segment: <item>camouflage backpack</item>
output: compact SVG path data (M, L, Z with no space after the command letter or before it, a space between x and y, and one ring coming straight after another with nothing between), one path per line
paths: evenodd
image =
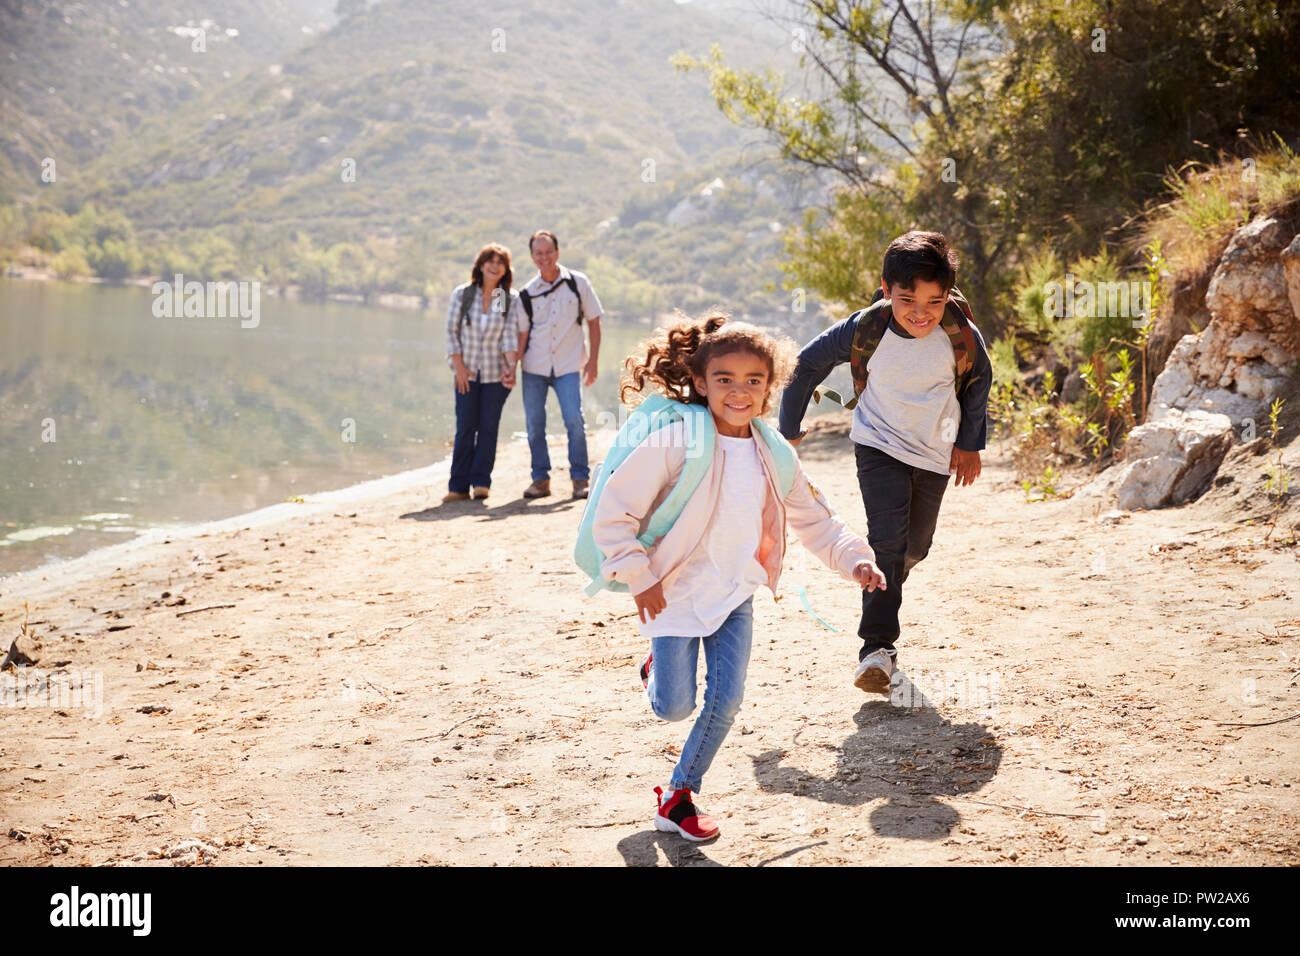
M876 351L892 317L892 304L883 298L883 289L877 288L869 307L858 312L852 317L856 324L851 350L850 364L854 390L852 400L845 400L836 390L822 386L814 388L813 399L820 403L823 397L849 408L855 407L867 383L869 361ZM956 359L956 390L959 395L968 383L971 375L976 345L971 325L972 315L969 304L957 288L953 286L940 325L948 336Z

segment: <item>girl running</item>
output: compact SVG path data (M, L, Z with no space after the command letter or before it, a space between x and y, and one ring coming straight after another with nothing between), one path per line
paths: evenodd
M648 435L607 478L595 504L593 537L605 559L600 569L605 578L628 585L638 610L640 633L652 643L639 671L654 713L665 721L683 720L695 710L698 652L703 644L707 673L703 703L666 789L657 786L656 828L699 842L718 836L718 825L691 802L740 708L751 647L753 593L763 584L776 591L784 554L787 524L822 562L869 591L886 586L868 542L848 529L806 477L794 451L774 429L754 420L768 411L773 392L784 384L793 367L794 345L716 311L695 322L684 319L656 333L646 345L644 358L628 357L620 393L625 404L649 385L676 402L707 407L710 416L689 415ZM711 464L669 530L646 548L637 538L681 477L688 458L702 450L700 421L716 431ZM788 493L783 494L778 461L783 463Z

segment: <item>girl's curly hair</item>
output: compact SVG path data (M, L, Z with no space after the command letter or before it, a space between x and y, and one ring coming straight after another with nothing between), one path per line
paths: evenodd
M727 313L714 308L697 319L691 319L678 311L669 327L659 329L626 360L620 384L620 399L625 404L632 404L628 397L644 393L647 383L669 398L686 403L707 404L706 398L695 390L694 377L704 378L709 360L722 355L743 352L757 356L767 364L769 372L769 387L760 414L768 413L772 394L785 386L795 367L796 347L792 340L770 334L749 323L731 321Z

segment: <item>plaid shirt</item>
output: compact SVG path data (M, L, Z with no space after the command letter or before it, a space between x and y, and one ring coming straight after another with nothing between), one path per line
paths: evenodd
M482 293L477 291L469 312L468 322L461 322L461 304L464 291L470 284L466 283L457 287L450 297L446 326L448 365L454 369L452 355L459 354L470 373L470 379L485 382L498 382L508 366L504 352L518 350L518 333L527 331L527 318L517 293L511 290L508 310L482 310Z

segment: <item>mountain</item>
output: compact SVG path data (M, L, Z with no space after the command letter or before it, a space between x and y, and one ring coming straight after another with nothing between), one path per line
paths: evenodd
M720 114L701 75L676 73L668 60L681 49L699 55L724 42L730 63L794 68L797 60L784 36L751 12L726 2L678 4L667 0L522 0L496 5L391 0L342 4L334 26L304 33L300 21L323 12L303 1L247 5L266 11L268 28L255 45L242 31L227 41L211 42L244 6L230 2L216 15L205 54L172 53L158 79L121 68L98 85L75 68L87 100L80 126L59 112L46 124L48 137L79 144L72 163L60 163L57 188L36 191L71 212L87 201L127 215L143 245L165 249L148 260L151 271L210 273L301 285L313 291L438 290L461 277L475 251L488 240L507 243L527 273L526 237L540 227L559 233L566 262L599 275L615 290L611 308L645 313L718 301L744 310L789 301L766 290L779 278L781 235L807 199L800 182L768 163L760 135L739 130ZM55 41L19 42L26 91L58 52ZM180 12L154 17L132 43L179 41ZM79 48L95 46L75 15L55 33L74 32ZM105 60L123 26L83 59ZM29 167L40 146L21 155Z
M179 0L109 0L102 2L37 2L33 0L0 0L0 199L30 198L42 187L42 160L53 157L56 183L61 174L73 178L84 163L104 152L115 141L130 136L150 117L180 109L257 65L275 61L333 23L333 0L224 0L214 12L214 4Z

